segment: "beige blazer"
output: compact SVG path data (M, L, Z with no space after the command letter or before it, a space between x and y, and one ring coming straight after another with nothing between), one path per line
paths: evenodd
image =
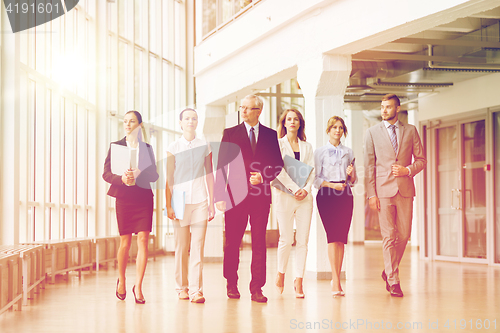
M365 153L364 155L367 185L366 192L368 198L375 196L382 198L389 198L395 196L398 190L403 197L411 197L415 196L415 190L413 177L421 171L426 165L426 160L419 135L415 126L399 122L398 152L395 155L390 139L389 134L383 122L367 129L365 140ZM392 164L398 164L409 168L412 175L405 177L395 177L392 173Z
M300 161L310 166L314 167L314 158L312 145L307 142L299 140ZM297 192L300 188L289 176L283 168L276 178L287 188L293 193ZM278 140L279 145L281 152L281 157L283 158L288 155L295 158L293 150L286 136L286 135ZM309 176L305 185L304 188L308 193L307 199L312 198L311 194L311 187L315 177L314 168ZM277 192L281 192L279 189Z

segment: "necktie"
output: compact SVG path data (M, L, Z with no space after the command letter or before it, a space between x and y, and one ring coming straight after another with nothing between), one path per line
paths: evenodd
M396 126L394 125L390 125L389 128L391 130L390 133L390 137L391 143L393 147L395 153L397 154L398 146L396 131L395 132Z
M250 132L249 137L252 150L253 154L255 154L256 142L255 134L253 126L250 130Z

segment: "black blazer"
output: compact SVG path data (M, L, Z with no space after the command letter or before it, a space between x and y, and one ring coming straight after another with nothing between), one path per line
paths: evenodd
M222 201L226 201L228 209L238 204L248 195L257 196L265 202L271 204L271 196L270 183L280 172L283 166L283 162L278 142L276 131L259 124L259 132L255 155L253 154L244 122L238 125L224 130L221 145L219 152L214 196L215 202ZM254 186L250 184L250 172L258 172L262 175L263 183Z
M133 199L142 198L142 196L152 196L153 194L150 183L155 181L159 178L159 174L157 172L154 153L152 147L148 144L143 142L139 142L139 155L138 168L141 172L136 181L136 186L127 186L122 183L121 176L116 175L111 172L111 145L110 147L105 161L103 174L102 176L105 181L111 184L107 194L116 198L128 198ZM111 143L126 146L126 136L122 139Z

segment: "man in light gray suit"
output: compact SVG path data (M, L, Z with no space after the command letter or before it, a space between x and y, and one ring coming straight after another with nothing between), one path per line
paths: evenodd
M399 273L399 265L411 232L413 201L415 190L413 177L425 167L426 160L420 138L415 126L401 123L397 118L400 111L400 99L394 94L388 94L383 97L381 105L381 114L383 121L367 130L365 141L365 165L367 184L366 190L369 203L371 209L378 211L381 232L383 239L383 253L385 269L382 273L382 277L386 283L386 288L393 297L402 297L403 293L400 286Z

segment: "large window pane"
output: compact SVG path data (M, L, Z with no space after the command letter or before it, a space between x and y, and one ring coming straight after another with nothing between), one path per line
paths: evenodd
M216 16L217 11L216 0L203 0L203 35L205 35L214 29L215 29L216 25L217 25Z
M499 187L500 181L500 112L496 112L494 115L494 167L494 185L495 191L495 262L500 263L500 185Z

